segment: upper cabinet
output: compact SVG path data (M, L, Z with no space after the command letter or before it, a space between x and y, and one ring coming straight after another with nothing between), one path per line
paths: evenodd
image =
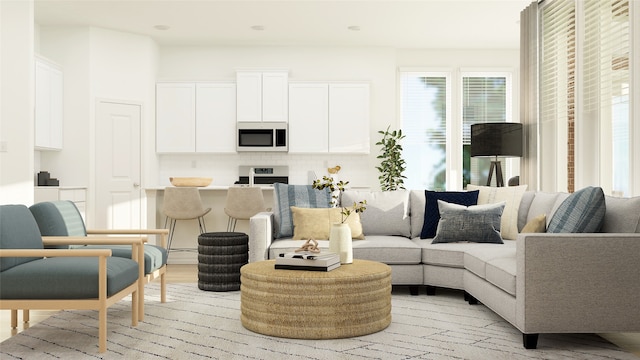
M290 84L289 124L289 153L339 153L366 154L370 152L369 121L369 109L370 105L369 94L370 85L366 83L294 83Z
M63 146L63 76L62 69L57 65L43 58L35 57L35 111L34 115L35 123L35 130L34 145L37 150L61 150Z
M195 139L196 129L195 125L196 103L195 83L160 83L156 85L156 151L162 153L172 153L195 152Z
M176 83L157 83L156 88L156 149L157 153L230 152L235 152L235 123L236 114L235 110L236 86L232 83Z
M237 122L288 122L288 73L285 71L238 71L236 76L237 94Z
M336 153L369 153L370 149L370 137L369 133L370 121L370 85L367 83L338 83L340 84L329 84L329 152Z

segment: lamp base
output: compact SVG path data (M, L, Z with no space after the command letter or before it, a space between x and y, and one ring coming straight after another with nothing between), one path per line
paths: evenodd
M494 161L491 161L490 169L487 182L487 186L491 186L491 182L494 170L495 168L496 176L496 186L499 187L504 187L504 183L501 166L501 162L497 160L492 160Z

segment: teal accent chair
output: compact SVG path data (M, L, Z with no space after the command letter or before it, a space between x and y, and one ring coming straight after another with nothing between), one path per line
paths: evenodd
M63 239L52 239L48 241L42 238L37 224L32 214L25 205L0 205L0 309L11 309L11 327L17 328L17 309L24 309L27 320L29 310L89 309L98 310L99 325L98 330L99 352L105 352L107 348L107 308L130 295L132 299L132 326L138 326L138 295L139 263L132 259L111 256L111 249L45 249L46 245L62 245L66 244L81 245L87 238L67 237ZM103 242L116 243L128 246L131 250L133 257L139 261L144 238L139 237L122 237L115 240L104 237L93 239L94 243Z
M101 230L87 230L82 217L79 211L73 202L64 200L57 201L41 202L33 205L29 208L37 223L43 237L55 237L78 236L91 238L95 235L111 236L117 238L111 235L155 235L160 237L160 245L144 244L143 255L144 259L140 268L139 297L139 319L144 321L144 285L160 277L161 287L161 303L166 302L166 273L168 252L166 248L166 238L169 231L165 229ZM131 247L119 245L82 245L83 248L94 249L110 249L114 257L132 258Z

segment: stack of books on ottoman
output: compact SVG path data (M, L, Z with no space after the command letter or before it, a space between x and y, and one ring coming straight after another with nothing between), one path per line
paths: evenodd
M338 268L340 265L340 258L337 253L327 252L318 253L304 252L292 252L290 253L282 253L275 259L275 269L297 270L316 271L322 271L326 272Z

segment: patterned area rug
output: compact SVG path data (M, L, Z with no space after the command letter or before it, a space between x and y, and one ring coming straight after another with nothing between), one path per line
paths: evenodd
M0 344L0 359L15 359L272 359L510 359L639 359L598 336L589 334L541 334L537 350L523 349L520 332L484 306L472 306L463 301L462 292L440 290L437 296L411 296L405 288L394 288L392 302L392 324L385 330L369 335L354 338L331 340L299 340L269 337L246 330L240 323L240 292L210 292L198 290L196 283L168 285L168 303L159 303L159 284L147 286L146 319L136 327L130 327L130 308L125 299L113 306L108 313L108 351L104 354L98 354L97 325L97 311L62 311Z

